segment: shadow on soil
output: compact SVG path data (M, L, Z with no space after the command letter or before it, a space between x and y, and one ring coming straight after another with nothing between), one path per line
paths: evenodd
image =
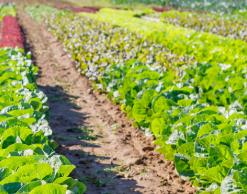
M133 191L138 187L135 181L124 179L114 171L111 169L118 169L118 166L114 164L104 164L104 160L109 160L110 158L102 156L91 155L90 152L86 152L81 148L93 149L99 147L98 145L94 143L100 136L94 134L93 130L90 129L85 122L85 119L89 116L85 113L81 113L80 108L73 102L79 97L68 95L61 86L50 87L52 86L38 86L48 97L48 104L50 108L49 115L49 119L53 132L53 139L60 145L57 151L62 154L67 156L73 164L77 166L73 176L87 184L88 189L87 193L92 194L96 193L103 194L139 194L140 192ZM117 192L113 187L118 187ZM118 192L122 189L122 192Z
M38 87L45 93L48 98L49 114L49 122L53 132L53 138L59 145L57 152L67 157L76 167L75 171L73 172L72 176L84 182L87 186L87 194L141 194L133 190L140 188L134 180L127 180L120 176L114 169L120 168L121 172L121 167L112 163L110 164L105 164L104 160L109 160L110 158L103 156L97 156L85 151L85 148L92 149L99 147L95 142L100 136L95 134L85 121L88 116L86 113L82 113L81 108L73 102L80 97L70 95L60 86L49 86L51 85L43 86L39 85ZM33 51L32 60L34 64L37 64L35 49L29 44L26 30L22 28L21 29L26 40L25 45L25 51ZM37 79L41 77L43 73L40 67Z

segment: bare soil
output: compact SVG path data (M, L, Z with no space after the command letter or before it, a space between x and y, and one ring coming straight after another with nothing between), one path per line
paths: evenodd
M91 89L89 81L84 77L74 68L75 66L63 49L62 45L48 32L44 26L35 22L28 16L20 10L18 14L19 21L22 26L26 39L26 43L28 47L32 52L35 64L41 69L37 80L39 88L45 92L49 99L50 115L50 124L53 130L53 137L60 146L58 152L67 156L76 167L73 176L85 182L88 188L87 194L139 194L137 193L150 194L183 193L195 193L195 190L190 183L181 179L178 175L172 162L166 161L162 155L158 154L155 150L152 137L147 137L139 130L133 127L124 114L120 111L118 106L112 104L103 94L99 94Z
M77 13L79 12L94 13L98 12L100 9L100 7L86 6L80 7L82 6L75 6L71 4L62 2L56 2L58 3L54 3L54 7L58 8L56 9L61 9L70 10Z

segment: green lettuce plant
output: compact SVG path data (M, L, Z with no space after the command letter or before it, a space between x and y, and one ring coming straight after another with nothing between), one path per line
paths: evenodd
M25 55L23 49L1 48L0 51L0 189L1 193L53 193L84 193L86 188L84 184L70 177L69 176L75 167L63 156L57 154L54 150L55 147L50 138L52 132L46 119L46 113L48 108L46 104L47 98L44 93L38 90L35 81L35 76L37 73L37 67L33 66L30 54Z

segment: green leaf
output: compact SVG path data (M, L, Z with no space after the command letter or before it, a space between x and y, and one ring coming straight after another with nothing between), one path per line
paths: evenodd
M58 184L52 183L48 184L47 184L36 187L29 193L31 194L66 194L66 187Z
M175 157L175 162L176 168L179 173L180 174L184 176L188 176L190 177L194 176L194 174L193 170L191 170L189 162L189 158L188 158L185 156L181 154L176 154Z
M157 97L153 100L152 104L152 108L155 113L160 113L169 109L170 107L168 102L166 98L164 97L166 96L161 95Z
M42 181L38 180L39 181L34 181L23 185L16 193L17 194L29 193L36 187L42 185Z
M4 184L14 182L29 183L34 180L42 180L46 177L52 175L53 171L49 164L43 163L40 163L36 164L29 164L22 166L19 167L17 171L13 174L5 178L5 179L0 182L0 184Z
M40 156L36 155L38 156L13 156L0 161L0 167L3 168L7 168L12 170L16 170L17 169L21 166L23 166L27 164L30 164L38 162L42 160L43 158L44 160L44 156Z
M75 168L75 166L73 165L62 165L59 169L57 173L59 177L60 176L66 176L64 177L68 176L69 176L69 175Z
M156 136L154 137L158 137L161 136L164 130L165 130L166 124L164 119L162 118L156 118L152 120L151 127L151 129L152 133Z

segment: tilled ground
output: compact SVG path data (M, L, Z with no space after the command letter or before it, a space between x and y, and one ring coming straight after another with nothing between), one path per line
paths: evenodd
M73 63L63 49L60 43L48 32L44 26L36 23L28 16L19 10L18 17L27 41L27 44L34 57L34 61L40 69L38 80L38 85L45 93L49 97L50 117L50 124L54 132L53 138L60 144L59 152L67 156L76 167L74 176L82 181L86 182L88 189L87 194L128 194L135 193L154 194L177 193L194 193L195 189L188 182L183 180L178 176L172 163L168 161L164 160L162 156L156 153L152 144L153 139L146 136L137 129L133 128L126 118L121 112L118 107L112 104L104 95L93 92L88 81L85 77L81 76L75 68Z

